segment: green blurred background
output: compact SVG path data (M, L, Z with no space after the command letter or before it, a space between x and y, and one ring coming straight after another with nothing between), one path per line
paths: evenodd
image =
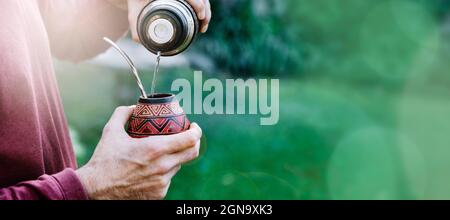
M204 70L204 78L280 78L280 123L275 126L259 126L259 116L190 115L191 120L200 124L205 134L201 158L185 167L174 180L168 198L173 199L450 199L450 61L450 1L444 0L212 0L214 17L208 34L201 36L187 52L162 66L158 88L159 92L170 92L171 82L179 77L193 81L193 70ZM123 62L112 50L109 56L103 55L93 61L77 65L63 62L56 63L62 95L80 165L88 161L100 137L102 129L116 106L136 104L138 94L137 88L127 68L116 64ZM144 52L135 52L142 48L125 39L120 42L133 58L145 61L140 67L149 88L154 56Z

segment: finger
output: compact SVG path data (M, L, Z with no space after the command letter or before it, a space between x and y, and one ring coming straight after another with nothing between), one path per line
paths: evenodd
M119 128L123 129L123 127L127 122L131 116L136 106L123 106L116 108L107 125L108 126L110 126L114 128Z
M169 136L163 136L161 141L161 145L159 145L163 147L163 149L161 149L164 154L170 154L178 152L185 150L189 148L193 148L201 138L202 136L202 131L201 129L196 123L192 123L189 130L182 133Z
M176 153L187 149L195 147L195 146L202 136L202 131L197 124L193 123L188 131L179 134L164 136L156 136L145 138L138 139L134 139L135 146L147 149L150 158L155 158L163 156L163 155Z
M199 156L200 148L200 142L199 140L195 146L195 147L187 149L183 151L177 153L165 155L157 159L154 163L157 164L154 168L153 173L158 174L163 174L168 172L173 169L173 168L189 162L194 160Z
M161 158L160 157L161 162L167 163L168 167L172 168L178 166L185 164L194 160L199 157L200 147L200 140L195 146L194 148L191 148L178 153L174 154L167 155Z
M195 146L196 147L190 148L188 149L174 154L168 155L168 158L174 161L179 165L185 164L194 160L198 158L200 153L201 140L200 142L199 140Z
M209 24L211 20L212 16L211 7L209 0L204 0L205 6L205 10L206 14L205 18L202 22L201 32L204 33L208 30Z
M166 197L170 187L172 179L178 172L181 168L181 166L177 166L167 173L159 177L159 182L156 183L159 184L158 187L162 187L161 191L157 194L156 195L157 198L155 199L163 199ZM154 198L154 195L152 195L151 198Z
M168 192L169 191L172 180L179 171L181 168L181 166L174 167L171 171L166 174L162 176L162 182L165 186L165 187L162 192L162 199L166 197Z
M162 177L169 181L170 182L173 177L181 170L181 166L176 166L174 167L167 173Z
M203 20L204 19L206 15L205 10L205 6L203 0L187 0L187 1L194 9L196 13L199 20Z

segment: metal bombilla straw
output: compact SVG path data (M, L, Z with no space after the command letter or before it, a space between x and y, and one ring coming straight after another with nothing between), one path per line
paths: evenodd
M135 78L141 93L143 98L147 99L148 97L141 80L139 76L138 71L130 57L115 43L113 41L106 37L104 37L103 40L110 44L113 47L123 56L129 65Z

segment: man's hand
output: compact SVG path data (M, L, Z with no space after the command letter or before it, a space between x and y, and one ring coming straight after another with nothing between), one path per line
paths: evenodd
M128 9L128 16L133 40L139 42L139 38L137 32L137 21L139 14L142 10L148 3L153 0L108 0L113 4L120 8ZM204 33L207 31L212 15L211 10L211 6L209 0L186 0L194 9L200 22L201 22L200 32Z
M181 165L190 161L198 157L202 132L196 123L191 125L191 129L183 133L169 136L158 136L141 139L132 139L125 131L124 126L131 115L134 107L118 107L112 117L104 129L102 137L92 158L86 166L77 170L77 174L85 188L91 199L111 200L116 199L141 199L150 200L163 199L166 195L170 185L171 180L180 169Z

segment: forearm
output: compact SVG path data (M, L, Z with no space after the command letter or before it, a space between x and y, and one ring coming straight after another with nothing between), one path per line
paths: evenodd
M49 175L45 175L36 180L20 183L15 186L4 188L0 188L0 200L87 200L88 198L84 190L84 189L74 171L70 169L68 169L56 174L51 176Z
M53 55L58 58L68 60L79 61L91 58L107 49L109 47L100 40L104 37L108 37L115 40L123 36L129 28L127 11L120 8L108 1L102 0L67 0L63 1L57 0L39 0L41 11L48 33Z
M123 10L128 11L128 1L126 0L106 0L110 3L118 8L122 9Z

